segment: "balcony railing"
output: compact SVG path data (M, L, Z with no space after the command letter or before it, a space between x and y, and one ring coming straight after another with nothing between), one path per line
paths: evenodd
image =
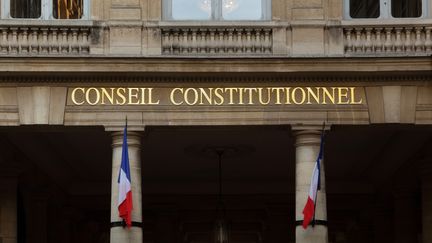
M351 56L374 55L378 56L382 55L391 56L426 56L432 54L432 41L431 37L432 25L428 23L415 22L411 23L393 23L381 24L363 23L365 24L357 23L354 25L343 25L344 41L344 49L346 54Z
M197 56L220 55L224 56L235 55L271 55L273 50L272 42L273 43L272 37L273 30L271 26L186 26L167 26L161 28L162 40L162 55L193 55Z
M10 21L7 25L5 24L0 25L0 56L7 55L27 56L64 55L88 55L90 52L90 44L89 37L91 28L89 24L77 23L73 24L69 23L58 22L54 24L52 22L48 23L43 21L36 21L16 22Z
M152 56L223 57L238 57L285 56L290 57L305 56L309 57L338 56L432 56L432 21L427 19L404 20L370 21L359 20L339 21L333 21L330 27L325 21L303 27L300 23L276 22L234 22L230 23L220 22L211 23L191 22L156 22L150 23L139 21L132 26L127 22L103 21L99 23L86 21L0 20L0 56L87 56L91 55ZM331 27L331 31L323 31L331 37L323 39L325 45L304 38L306 44L302 44L303 39L295 36L305 32L293 30L311 27L315 29ZM121 29L134 30L132 37ZM308 45L316 49L311 55L309 52ZM318 49L323 46L322 52Z

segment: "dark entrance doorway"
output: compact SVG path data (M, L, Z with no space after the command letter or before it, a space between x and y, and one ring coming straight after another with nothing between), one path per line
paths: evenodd
M3 237L14 237L5 231L12 232L16 226L17 235L15 237L19 243L75 242L90 243L104 243L109 242L110 221L111 143L110 135L104 131L103 127L78 127L74 128L39 126L3 128L0 133L0 158L1 178L0 199L3 215L10 213L2 226Z
M214 230L217 208L218 184L218 161L216 157L202 155L202 149L217 146L245 149L244 153L223 158L223 198L231 233L231 243L266 243L295 242L295 135L289 126L239 126L195 127L147 127L142 138L142 186L144 243L196 243L213 242ZM5 222L17 226L19 243L62 242L101 243L109 242L110 223L112 159L111 135L101 127L61 127L33 126L29 127L2 128L0 132L0 194L1 220L0 237L6 237ZM329 242L419 242L423 235L422 226L425 203L422 170L432 159L432 127L426 126L390 125L370 126L335 126L327 133L324 159L327 189L327 201ZM17 212L16 222L3 221L10 212Z
M294 150L289 127L285 126L236 126L231 127L153 127L146 130L142 155L144 227L144 242L213 242L217 208L218 180L218 157L206 155L204 150L219 147L231 148L239 152L223 158L222 167L223 200L226 208L226 216L230 226L231 242L257 243L262 242L293 242L295 225L294 212Z

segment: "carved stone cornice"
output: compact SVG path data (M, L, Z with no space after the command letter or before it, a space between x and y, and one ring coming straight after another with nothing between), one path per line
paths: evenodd
M142 135L140 132L136 132L128 131L127 134L128 147L136 147L140 149L141 147L141 141ZM112 135L113 142L112 143L112 147L115 148L122 147L123 141L123 131L119 132L113 132Z
M301 83L314 83L314 85L320 85L327 86L342 82L347 85L363 86L373 83L373 86L380 85L388 85L388 81L393 83L390 85L406 85L408 81L412 86L419 85L424 85L424 82L432 81L432 74L420 72L406 72L403 74L397 72L389 73L345 73L341 75L333 73L323 73L319 72L306 74L300 73L286 73L282 75L279 73L260 73L246 72L241 74L234 72L223 73L201 74L200 72L184 74L180 72L163 73L163 74L139 72L125 74L104 72L106 73L81 72L75 73L72 77L71 73L66 72L60 73L39 72L33 73L26 72L4 73L0 71L0 83L10 86L17 83L34 84L60 84L67 86L75 86L82 83L95 85L100 84L122 83L126 85L133 84L156 84L163 85L174 82L189 83L248 83L253 84L270 82L275 85L295 85Z
M321 72L327 76L334 76L335 72L347 73L354 72L348 76L371 77L372 82L378 70L379 76L394 77L399 77L401 74L406 77L427 77L430 81L430 71L432 70L429 57L370 58L284 58L280 57L256 58L216 58L212 59L202 58L179 58L169 57L147 58L102 57L82 58L71 58L60 56L56 57L25 58L21 57L0 57L0 75L27 74L43 74L50 73L50 75L69 74L77 75L98 73L102 76L112 74L136 76L142 74L157 76L171 74L201 74L205 76L209 73L216 74L228 73L233 74L269 74L285 76L287 74L304 74L308 77L315 73L317 78ZM373 76L370 72L374 71Z

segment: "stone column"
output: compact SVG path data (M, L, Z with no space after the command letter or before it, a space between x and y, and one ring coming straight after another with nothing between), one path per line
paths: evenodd
M143 243L142 218L142 202L141 179L141 158L140 154L141 144L141 137L139 133L135 132L128 132L128 140L129 158L131 177L131 186L133 197L132 227L128 229L121 226L122 219L118 215L118 178L121 161L123 137L123 132L115 132L112 134L113 142L112 171L111 204L111 224L110 243Z
M321 132L316 130L304 130L295 132L296 140L295 144L296 148L296 221L298 224L296 228L296 243L328 243L327 217L326 198L324 164L321 162L321 190L318 192L317 197L315 218L317 222L314 227L309 226L306 230L302 228L301 223L303 219L303 211L309 192L311 177L320 148L320 142Z
M1 177L0 180L0 242L5 243L17 243L17 177Z

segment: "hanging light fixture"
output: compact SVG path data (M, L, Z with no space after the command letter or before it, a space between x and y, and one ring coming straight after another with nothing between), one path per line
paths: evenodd
M218 173L218 181L219 187L217 213L217 218L215 223L214 230L215 235L214 237L215 243L229 243L229 229L228 224L226 218L226 211L222 198L222 157L224 154L225 150L222 148L216 148L215 151L218 157L218 166L219 164Z
M218 190L217 207L216 218L214 226L214 243L229 243L231 231L230 230L230 225L227 219L226 210L223 200L223 193L222 188L223 184L222 177L222 158L229 157L239 156L243 154L251 153L255 151L253 147L245 145L225 146L220 146L194 145L196 146L191 146L185 149L186 153L196 156L210 158L215 158L216 154L218 161Z

